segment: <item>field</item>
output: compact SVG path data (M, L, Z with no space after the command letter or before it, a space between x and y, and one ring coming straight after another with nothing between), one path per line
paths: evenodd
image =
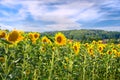
M71 40L66 38L64 34L59 32L55 34L52 38L47 36L40 37L40 33L35 32L31 32L27 33L21 31L15 30L8 32L1 30L0 33L0 80L120 80L120 44L108 43L104 43L100 40L98 41L94 41L94 40L90 43L82 43L77 41Z

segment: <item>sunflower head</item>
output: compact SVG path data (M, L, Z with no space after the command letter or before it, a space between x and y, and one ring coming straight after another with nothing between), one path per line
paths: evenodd
M6 34L6 32L4 31L0 31L0 38L5 38Z
M59 34L58 32L55 36L55 43L58 45L65 45L66 43L66 39L65 35L59 32Z
M8 39L6 40L12 43L15 43L21 41L23 38L21 34L18 32L20 31L14 30L8 34L6 39Z
M67 39L67 42L70 44L74 43L73 42L73 40L69 39Z
M89 44L87 43L84 44L85 47L89 47Z
M113 51L109 50L108 49L107 54L112 54L112 52Z
M116 53L115 54L116 57L120 57L120 52L118 52Z
M4 57L0 57L0 62L3 63L5 62L5 58Z
M34 38L37 40L39 38L40 34L38 33L34 33Z
M92 44L96 45L94 44L98 43L94 40L92 42Z
M79 42L75 42L73 45L73 49L76 55L78 55L80 48L80 43Z
M33 39L34 38L33 33L29 33L28 35L30 39Z
M98 45L98 51L101 52L102 52L104 48L101 44L99 47Z
M30 73L30 70L26 70L25 73L27 75L31 74Z
M45 36L43 37L42 38L42 43L51 43L50 39L49 39Z
M30 33L28 34L30 39L32 42L32 43L36 43L36 40L39 38L40 34L38 33Z
M94 55L94 51L92 47L91 47L89 49L88 47L88 52L92 57Z
M43 45L41 48L41 52L45 52L46 50L46 49Z
M99 39L98 44L102 44L103 42L104 41L100 40Z

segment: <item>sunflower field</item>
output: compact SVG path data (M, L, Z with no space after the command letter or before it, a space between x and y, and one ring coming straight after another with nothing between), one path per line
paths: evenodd
M35 32L31 32L27 33L17 30L15 30L8 32L1 30L0 33L0 80L120 80L120 44L108 43L104 43L100 40L101 41L93 41L90 43L79 43L81 42L71 40L66 38L65 35L60 32L56 34L51 38L50 38L46 36L41 37L40 33Z

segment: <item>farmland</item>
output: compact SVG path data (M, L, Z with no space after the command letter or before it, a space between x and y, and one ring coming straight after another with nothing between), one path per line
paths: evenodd
M1 30L0 33L0 80L119 80L120 78L120 44L110 43L105 43L104 44L102 40L94 40L90 42L81 42L78 40L73 40L65 36L62 32L58 32L53 35L47 35L41 36L41 33L35 32L30 32L26 33L22 31L16 30L15 30L8 32Z

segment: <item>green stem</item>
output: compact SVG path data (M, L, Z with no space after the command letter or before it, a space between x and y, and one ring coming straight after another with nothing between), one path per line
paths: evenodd
M49 74L49 76L48 80L52 80L51 77L53 69L54 63L54 53L53 51L52 56L51 67Z
M84 53L84 57L83 68L83 80L85 80L85 72L86 64L85 66L86 62L86 55Z
M92 80L96 79L94 78L95 74L94 72L95 68L95 62L93 62L93 66L92 73Z

